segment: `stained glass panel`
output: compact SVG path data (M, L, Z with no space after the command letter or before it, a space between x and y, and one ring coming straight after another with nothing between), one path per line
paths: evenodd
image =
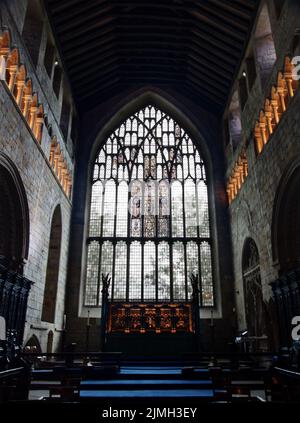
M122 182L118 187L117 206L117 211L116 232L116 236L119 237L125 237L127 236L127 232L128 210L128 186L126 182Z
M92 189L91 206L90 213L90 217L89 236L92 237L96 237L101 235L101 227L102 205L102 184L99 180L93 184Z

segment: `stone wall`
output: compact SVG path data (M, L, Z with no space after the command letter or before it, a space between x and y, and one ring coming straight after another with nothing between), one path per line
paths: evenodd
M234 263L235 290L238 324L240 329L246 328L242 268L242 253L245 242L248 237L254 238L259 251L263 294L266 304L270 301L272 294L269 284L278 276L278 265L273 261L272 252L272 221L276 195L281 180L285 172L300 153L300 128L299 124L300 112L300 97L299 90L290 103L288 109L280 121L278 126L261 153L257 155L254 138L254 127L265 100L270 94L272 85L276 83L277 73L283 69L285 56L291 53L290 47L300 18L300 7L299 2L286 0L281 14L278 21L276 17L273 2L267 1L270 17L277 59L266 83L262 86L258 64L257 68L257 76L241 116L242 124L242 140L235 152L228 155L227 179L231 173L232 167L241 150L245 148L249 167L249 174L237 196L229 206L230 215ZM253 34L249 41L248 51L255 48ZM242 63L239 76L245 67ZM273 326L278 325L275 319Z
M65 308L66 283L70 217L71 213L71 201L67 197L49 163L51 137L55 135L72 172L73 170L73 144L69 136L67 140L63 138L59 124L62 102L62 89L58 100L53 92L52 85L43 63L47 38L50 28L45 15L43 19L43 29L38 61L36 69L21 36L25 17L27 4L26 0L1 2L0 8L1 24L0 30L9 30L12 46L17 47L20 53L20 63L25 65L28 77L32 80L33 90L38 94L39 102L43 104L47 125L44 125L41 144L38 143L16 103L5 81L0 81L0 152L6 155L12 160L20 175L26 192L29 210L29 225L30 229L29 252L24 268L24 276L34 282L29 298L24 339L24 345L32 335L36 336L40 343L43 351L46 351L48 334L51 329L54 334L53 350L58 348L61 338ZM61 206L62 220L62 231L61 248L55 320L53 324L41 321L51 225L53 213L57 205Z

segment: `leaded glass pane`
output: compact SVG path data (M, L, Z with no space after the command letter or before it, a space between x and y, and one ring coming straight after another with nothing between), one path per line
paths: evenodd
M124 300L126 297L126 283L127 277L126 279L127 269L127 246L125 242L122 241L117 243L115 250L115 272L114 285L113 298L116 300Z
M162 242L158 244L158 256L157 260L158 270L158 300L165 300L170 299L170 266L169 245L167 242Z
M180 242L176 242L173 246L173 295L175 300L185 299L186 295L185 294L185 270L184 249L184 245Z
M141 298L141 244L135 240L130 246L130 256L129 279L129 300L140 300Z
M204 242L200 244L201 258L201 280L202 298L202 302L203 306L213 306L214 303L212 276L211 250L209 242Z
M96 237L101 235L101 226L102 204L102 182L98 181L93 184L92 189L91 204L90 215L89 236L92 237Z
M174 182L171 187L172 201L172 236L175 237L183 237L184 234L183 207L182 186L180 182Z
M156 263L156 257L155 244L152 242L146 242L144 249L144 300L155 300L156 296L156 279L155 275Z
M189 281L192 274L197 275L199 275L199 265L198 246L196 242L189 241L187 245L186 250L187 273L187 275ZM192 290L191 283L189 283L188 286L188 297L191 298Z
M128 207L127 209L128 201L128 187L126 182L122 182L118 187L117 208L116 234L117 237L126 237L127 235Z
M90 306L96 306L98 302L98 297L97 299L98 291L99 255L100 250L100 246L97 241L93 241L88 245L87 258L86 280L85 291L85 305Z
M130 202L130 206L131 228L131 236L134 237L140 237L141 235L141 231L142 227L141 223L142 215L142 185L139 181L134 181L131 185L130 187L131 191Z
M185 213L186 233L186 237L197 237L197 210L196 197L195 182L190 179L185 181L184 187Z
M156 187L154 182L149 182L144 185L144 236L148 238L151 237L155 237L156 231L155 225L156 205Z
M103 237L110 237L114 236L115 211L116 200L115 189L115 182L111 180L105 184L104 193L104 197L103 220Z
M197 185L198 197L198 214L199 236L202 237L209 237L210 235L209 216L208 204L207 187L204 181L200 181Z

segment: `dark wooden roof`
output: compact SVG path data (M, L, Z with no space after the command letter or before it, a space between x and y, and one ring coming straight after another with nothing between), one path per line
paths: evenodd
M256 13L259 0L129 0L47 0L46 4L48 12L61 53L67 69L74 96L79 105L95 104L100 99L131 85L167 85L194 98L198 102L220 110L224 107L236 72L243 54Z

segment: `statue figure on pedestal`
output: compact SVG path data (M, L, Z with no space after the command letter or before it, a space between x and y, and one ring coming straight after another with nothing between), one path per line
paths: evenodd
M103 273L102 276L102 293L104 298L107 299L109 296L109 287L111 282L111 278L109 274L104 275Z
M199 287L198 278L198 274L191 273L190 278L192 286L192 296L194 300L200 292Z

